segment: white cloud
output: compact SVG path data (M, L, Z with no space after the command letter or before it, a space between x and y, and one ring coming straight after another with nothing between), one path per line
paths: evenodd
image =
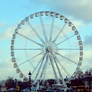
M0 22L0 29L7 26L8 24L5 22Z
M0 36L1 41L2 40L6 40L12 37L12 35L16 26L14 25L10 27L6 30L6 31L1 33Z
M14 73L14 70L13 65L10 59L11 58L7 59L1 60L0 65L0 71L3 71L1 72L0 73L0 80L8 78L9 76L12 77Z
M84 58L82 64L82 68L81 66L82 70L86 70L90 68L92 68L92 51L90 50L84 50L84 55L83 56Z
M88 46L92 46L92 35L87 35L85 38L85 44Z
M81 19L82 21L87 22L91 22L92 20L92 6L91 8L92 4L92 1L90 0L74 0L76 1L72 0L40 0L40 2L42 2L44 4L48 4L48 6L55 10L56 10L62 13L63 12L66 14L73 16L75 18Z

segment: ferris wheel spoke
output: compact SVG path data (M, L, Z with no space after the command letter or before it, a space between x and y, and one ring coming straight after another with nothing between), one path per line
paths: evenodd
M45 58L46 54L44 54L43 59L42 57L41 63L38 70L36 75L34 79L34 84L35 82L36 81L39 74L42 66L43 64L43 62Z
M58 70L61 80L62 79L64 87L65 85L66 87L66 85L63 78L62 74L61 74L59 66L58 67L56 56L53 55L54 61Z
M32 76L35 71L36 71L40 64L42 60L43 56L41 58L34 69L32 73Z
M56 64L58 61L59 64L67 75L68 76L70 76L69 72L67 71L59 61L57 57L56 58L56 62L57 60Z
M48 65L48 55L47 53L46 63L44 71L44 77L45 77L47 65Z
M63 31L66 25L66 22L58 33L53 41L54 42L55 42Z
M44 25L42 17L40 15L40 21L42 29L43 35L45 39L46 43L48 41L45 28L45 25Z
M29 27L31 28L36 35L40 40L43 44L44 43L43 39L42 39L34 27L28 22Z
M26 36L18 32L17 33L17 34L26 39L42 47L43 45L37 42Z
M52 40L53 30L55 18L53 17L52 16L52 21L51 25L50 36L49 41L51 41Z
M73 48L57 48L57 50L79 50L81 49Z
M62 43L71 39L71 38L75 36L76 35L72 35L72 36L66 38L62 41L56 44L56 45L60 45Z
M41 55L43 52L41 52L37 54L29 59L26 60L20 64L18 65L20 66L28 62L31 62L29 61Z
M72 63L77 65L77 63L69 58L65 56L61 55L61 54L56 52L56 54L67 60Z
M43 75L44 75L47 63L48 63L48 56L47 54L45 62L43 66L42 71L40 76L40 80L41 80Z
M14 50L20 50L18 51L23 50L43 50L40 48L21 48L23 49L19 48L15 48Z
M56 79L57 81L58 79L58 77L54 67L53 61L51 56L49 55L50 62L53 70L54 75Z
M48 56L47 54L45 62L42 68L42 71L39 78L40 80L40 82L38 83L40 83L43 77L44 75L45 77L45 71L47 66L48 60Z

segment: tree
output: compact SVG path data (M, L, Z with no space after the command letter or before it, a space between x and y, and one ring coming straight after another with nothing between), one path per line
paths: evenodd
M12 79L14 78L10 78L6 80L5 85L8 89L11 88L16 88L16 82Z

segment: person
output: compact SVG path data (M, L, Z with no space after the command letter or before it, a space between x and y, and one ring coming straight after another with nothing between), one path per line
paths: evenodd
M73 92L73 89L71 85L69 91L69 92Z

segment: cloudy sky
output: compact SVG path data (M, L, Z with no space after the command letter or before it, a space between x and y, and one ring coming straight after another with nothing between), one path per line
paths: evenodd
M92 1L90 0L56 0L2 0L0 3L0 79L5 79L10 76L14 76L15 77L17 76L14 69L12 64L11 61L10 51L11 39L12 35L17 24L23 19L27 16L34 12L46 10L53 11L57 12L63 15L73 22L74 24L77 28L81 36L83 42L84 50L84 57L83 61L82 70L85 70L89 68L92 68Z

